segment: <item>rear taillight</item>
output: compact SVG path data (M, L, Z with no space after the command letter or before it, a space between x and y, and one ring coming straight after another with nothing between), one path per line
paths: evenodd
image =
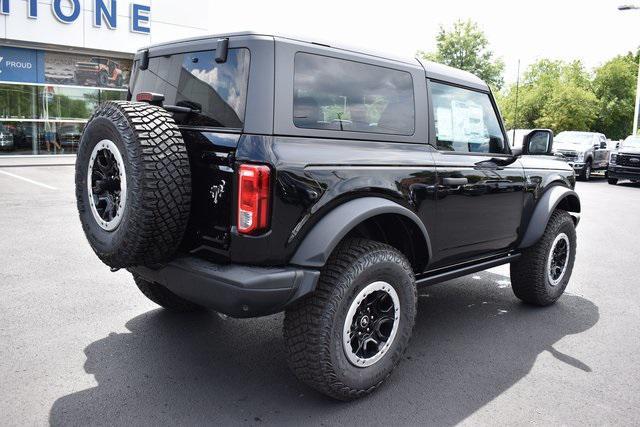
M269 199L270 177L270 170L267 166L261 165L252 165L246 164L240 166L239 170L238 191L238 215L237 226L238 232L245 234L254 233L266 229L269 224Z

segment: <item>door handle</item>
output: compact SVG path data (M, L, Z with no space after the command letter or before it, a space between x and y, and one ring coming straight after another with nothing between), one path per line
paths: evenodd
M449 186L460 186L468 184L468 179L464 177L459 178L445 177L447 178L443 178L443 184Z

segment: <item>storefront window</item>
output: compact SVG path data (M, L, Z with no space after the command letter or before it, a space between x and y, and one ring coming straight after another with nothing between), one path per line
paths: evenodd
M17 122L0 122L0 155L7 154L21 155L44 154L72 154L77 152L78 145L82 131L84 127L84 123L75 123L55 121L42 121L34 122L21 121Z
M99 103L114 100L126 100L127 91L45 85L41 86L25 85L0 84L0 155L67 154L76 153L84 125Z
M100 90L100 102L111 101L122 100L126 100L127 98L127 92L125 91L103 90Z
M99 89L94 89L57 86L46 86L39 88L40 114L40 118L47 120L56 119L88 119L99 103Z
M0 147L0 155L67 154L76 153L82 131L87 120L101 102L126 99L132 60L126 59L0 46L0 57L21 64L21 69L10 73L4 71L0 76Z
M13 84L0 84L0 118L27 119L33 119L38 118L37 105L37 86Z

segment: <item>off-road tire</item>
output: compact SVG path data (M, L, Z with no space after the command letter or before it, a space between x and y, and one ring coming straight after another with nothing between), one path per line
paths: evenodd
M608 178L607 182L609 183L607 184L613 185L617 185L618 181L618 179L616 178Z
M536 244L524 250L518 260L512 262L510 266L512 289L517 298L528 304L543 306L554 304L563 293L570 279L576 255L576 237L574 221L566 211L556 209L551 216L546 227L544 234ZM553 242L560 233L565 233L569 240L570 248L567 266L561 281L557 285L552 286L547 274L547 262Z
M364 239L355 238L347 240L337 247L322 271L319 283L314 293L306 297L286 310L284 322L284 339L288 364L298 379L320 392L340 400L349 400L361 397L370 393L380 386L398 364L409 342L416 316L416 289L413 271L405 256L396 249L388 245ZM393 286L400 300L400 315L397 333L387 352L373 366L357 367L349 362L342 344L344 322L352 301L363 288L376 281L385 281Z
M134 281L141 292L150 300L168 310L174 312L191 312L205 310L202 306L193 303L184 299L173 293L163 286L158 284L147 281L136 275L134 275Z
M191 194L191 174L186 146L171 114L159 107L137 102L114 101L103 103L94 114L85 127L79 147L76 163L76 192L77 206L85 235L96 254L107 265L118 268L140 265L150 265L168 260L176 251L184 236L190 214ZM107 231L100 226L92 213L87 185L88 167L92 150L104 138L114 142L123 159L127 185L126 202L119 225L113 230Z
M103 87L107 87L109 82L109 78L107 73L103 71L99 73L97 82L98 86Z

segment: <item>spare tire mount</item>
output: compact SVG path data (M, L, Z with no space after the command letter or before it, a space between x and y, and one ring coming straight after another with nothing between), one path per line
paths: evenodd
M89 162L87 177L87 188L92 213L98 225L108 232L115 229L120 223L126 205L127 183L123 158L115 144L110 139L103 139L93 149Z

